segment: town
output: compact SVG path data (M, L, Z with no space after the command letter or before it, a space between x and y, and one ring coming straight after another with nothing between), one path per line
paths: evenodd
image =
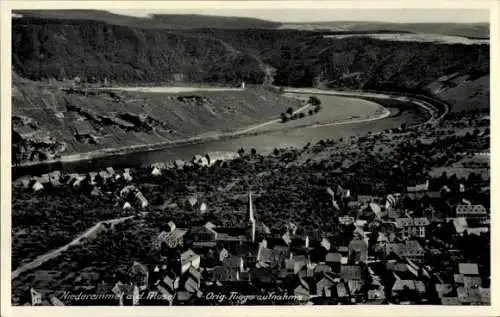
M50 173L37 177L23 177L14 183L13 218L13 305L195 305L396 304L490 305L490 251L489 118L487 111L470 111L450 115L433 130L423 126L409 127L357 137L322 141L299 149L278 149L264 156L255 149L242 149L230 160L214 160L208 155L198 155L190 161L179 160L138 168L119 169L111 167L99 171L81 174ZM30 222L53 233L45 235L32 229ZM37 208L53 201L57 208Z

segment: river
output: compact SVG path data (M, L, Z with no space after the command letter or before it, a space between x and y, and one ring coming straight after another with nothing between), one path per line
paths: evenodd
M301 148L309 142L313 144L323 139L336 139L343 138L345 142L352 136L358 136L371 132L375 132L400 127L403 122L409 125L416 124L424 121L426 117L421 109L407 102L394 100L387 104L387 98L379 97L380 104L396 115L392 115L382 119L363 122L302 126L297 126L292 128L264 131L257 134L243 135L223 140L209 140L193 144L186 144L171 148L107 156L84 161L47 163L43 163L30 166L13 167L12 172L13 179L25 175L39 175L53 171L60 170L69 173L79 173L95 171L111 166L116 168L145 166L155 162L165 162L180 159L190 159L197 154L203 155L218 152L235 152L242 148L248 152L254 147L258 153L265 154L272 152L275 148L296 147ZM319 92L317 95L320 100L329 100ZM328 105L323 102L323 108L336 105ZM377 101L376 96L369 99ZM400 108L406 109L403 112L399 111Z

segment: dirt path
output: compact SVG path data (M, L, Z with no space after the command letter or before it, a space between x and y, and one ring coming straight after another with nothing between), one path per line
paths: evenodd
M27 271L34 269L39 266L48 261L59 256L62 252L66 251L69 247L80 244L82 243L82 239L92 236L93 234L97 234L99 230L103 224L109 224L113 226L126 220L135 217L133 216L128 216L109 220L101 221L96 224L77 237L67 244L59 248L42 255L38 256L35 260L22 265L14 271L12 272L11 279L15 279L21 274Z

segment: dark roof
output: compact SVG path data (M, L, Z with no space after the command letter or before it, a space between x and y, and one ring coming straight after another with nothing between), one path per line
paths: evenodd
M271 282L275 280L275 275L272 269L266 268L255 268L251 270L251 277L254 279L260 280L262 282Z
M330 272L332 271L330 266L325 264L319 264L314 268L314 272L315 274L317 273Z
M226 258L225 258L223 262L224 266L231 268L239 268L242 260L242 257L240 256L230 256Z
M340 253L333 253L331 252L327 254L326 258L326 262L341 262L341 257L342 257Z
M191 265L189 269L188 268L188 273L197 280L199 281L201 278L201 272L193 267Z
M353 279L361 279L361 267L356 265L342 265L341 268L341 276L344 280Z
M212 272L212 281L218 281L222 282L231 281L237 281L238 279L239 274L237 270L232 269L228 267L222 266L216 266Z

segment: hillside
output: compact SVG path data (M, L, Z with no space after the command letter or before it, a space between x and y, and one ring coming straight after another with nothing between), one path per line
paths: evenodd
M243 80L252 83L263 82L264 74L256 60L250 56L240 53L219 40L207 37L188 35L184 36L164 30L146 30L107 24L103 22L73 20L69 21L23 18L13 20L12 41L13 52L12 61L14 69L20 76L34 80L49 78L65 79L79 76L85 81L102 81L106 78L116 82L202 82L239 84Z
M199 15L154 14L148 17L138 17L115 14L107 11L99 10L15 10L14 13L29 17L48 19L52 20L56 19L61 20L87 20L103 22L112 25L116 25L146 29L186 29L203 28L252 29L270 29L279 27L281 23L252 18L234 17Z
M94 151L100 149L136 145L173 142L211 132L233 130L260 122L276 118L290 106L297 107L300 101L283 97L265 88L250 88L243 91L236 90L217 92L206 91L172 94L133 92L100 91L94 90L86 91L76 88L62 89L60 85L29 83L22 81L14 81L12 102L13 106L12 122L15 135L18 139L12 152L17 161L35 161L51 158L58 154L70 154Z
M334 22L297 23L285 23L280 26L281 29L312 30L325 30L337 32L339 31L348 32L373 32L377 30L382 31L422 33L429 33L447 35L462 36L472 38L490 38L489 25L486 23L472 23L468 24L452 23L398 23L376 22L368 22L336 21Z

